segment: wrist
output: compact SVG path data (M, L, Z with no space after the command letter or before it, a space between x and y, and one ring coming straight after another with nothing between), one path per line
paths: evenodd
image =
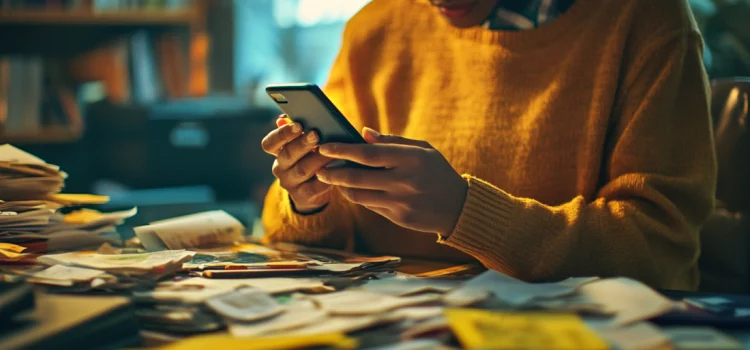
M313 215L321 212L328 206L328 202L322 205L316 206L298 206L292 198L293 197L289 196L289 200L291 205L292 210L297 214L302 215Z
M447 220L443 230L437 233L444 239L448 239L454 231L456 226L463 211L464 203L466 199L468 188L468 181L460 175L458 175L454 192L455 194L451 203L455 203L451 211L451 215L446 215Z

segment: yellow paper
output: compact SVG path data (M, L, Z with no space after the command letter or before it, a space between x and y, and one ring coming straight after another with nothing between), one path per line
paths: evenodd
M8 243L4 243L0 242L0 249L17 253L19 253L23 252L26 248L26 247Z
M0 249L0 255L4 256L9 259L14 260L16 260L21 259L27 255L22 253L17 253L13 251L2 249Z
M65 223L80 224L85 224L92 221L102 217L103 214L95 210L89 209L80 209L82 210L77 210L69 213L65 215L63 219Z
M445 311L449 324L464 347L474 349L546 349L550 350L609 349L608 345L601 338L585 325L577 315L569 314L498 312L470 309L451 309Z
M325 334L298 336L281 336L261 337L235 338L228 334L222 334L191 337L181 341L162 347L163 350L203 350L207 349L238 350L252 349L256 350L275 349L290 349L316 347L330 347L340 349L355 349L358 345L356 340L339 333L331 333Z
M88 194L50 194L50 200L71 205L96 204L103 204L109 202L109 196L104 196Z

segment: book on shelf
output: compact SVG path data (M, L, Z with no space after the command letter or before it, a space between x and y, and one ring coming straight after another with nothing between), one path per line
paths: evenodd
M4 60L0 59L0 125L4 125L8 115L8 101L9 87L10 83L9 81L10 63L8 60Z
M105 87L108 100L114 103L124 103L147 104L170 98L186 97L187 77L188 72L184 67L184 59L183 48L176 42L169 39L159 39L154 34L141 29L128 38L117 42L107 47L88 52L69 64L68 73L74 81L101 81Z
M131 97L135 102L144 103L150 103L155 102L163 96L163 88L155 54L153 36L144 29L133 34L129 40L129 50L131 86Z
M0 98L5 106L3 128L4 133L8 134L24 132L37 132L40 125L40 104L42 93L42 61L38 58L12 57L2 60L3 74L0 78L0 85L4 85L3 94Z
M83 122L75 95L71 88L63 83L59 68L50 62L46 62L38 57L14 56L0 57L0 136L29 135L40 133L51 127L67 129L74 133L81 129Z

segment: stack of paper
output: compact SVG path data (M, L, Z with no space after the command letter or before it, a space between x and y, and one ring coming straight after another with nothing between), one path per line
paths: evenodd
M100 270L70 266L59 265L55 265L41 271L30 273L27 281L32 283L62 287L82 287L85 289L96 287L107 283L116 281L116 277L112 275Z
M0 146L0 242L17 244L28 248L26 252L45 252L66 249L94 247L109 241L120 241L114 226L136 213L135 209L119 213L94 215L89 211L86 216L76 212L71 215L72 221L57 211L65 205L98 204L108 201L108 197L88 195L59 194L67 175L55 166L8 144Z
M269 247L258 244L243 242L228 246L213 248L189 248L197 253L190 262L183 264L183 270L190 271L213 270L231 270L236 272L240 269L243 273L233 276L233 278L252 277L255 272L263 272L272 269L288 269L325 271L320 274L333 274L338 275L359 272L370 272L381 269L382 265L392 264L392 257L363 257L366 261L342 263L336 262L332 258L319 256L315 257L293 252L279 251ZM160 235L173 236L178 240L182 231L176 230L159 231ZM147 241L149 236L143 235L143 228L148 227L136 228Z
M593 281L595 278L570 279L559 283L527 283L493 270L489 270L471 279L458 288L445 295L444 301L449 305L456 306L465 306L484 301L493 297L511 307L524 307L533 302L545 300L552 300L573 295L580 285Z
M319 308L309 300L295 300L283 306L285 311L279 315L269 320L265 320L261 322L229 322L229 329L232 335L236 337L248 337L259 336L287 331L295 330L317 323L325 321L329 316L327 312Z
M364 315L379 314L399 308L409 306L438 302L440 299L440 295L434 294L425 294L399 297L360 290L346 290L341 292L311 296L309 297L315 304L332 315L349 316L359 316Z
M7 262L19 262L24 260L28 260L32 259L37 256L33 254L24 253L26 247L8 243L4 243L0 242L0 261Z
M120 242L120 237L114 227L137 213L136 207L126 211L103 214L87 222L66 222L66 216L57 212L58 206L51 202L37 201L0 202L0 242L17 244L28 248L27 252L41 253L59 250L96 247L105 242Z
M157 288L157 291L173 291L177 292L185 290L196 289L218 289L231 291L242 288L255 288L263 290L270 294L288 293L298 291L304 291L314 293L330 292L335 289L325 286L323 281L317 279L299 278L258 278L236 279L217 279L195 278L190 278L175 282L161 282Z
M180 270L183 263L191 259L195 252L180 250L171 250L152 253L132 254L123 254L107 255L88 252L75 252L59 254L46 255L38 257L37 261L43 264L50 265L65 265L91 268L100 270L115 274L157 279L174 273Z
M611 278L607 279L589 278L571 278L557 283L528 283L520 281L496 271L487 271L446 294L443 299L446 304L453 306L465 306L487 301L499 301L502 308L513 309L548 309L560 311L583 311L610 317L605 320L608 327L621 327L658 316L674 309L675 303L640 282L626 278Z
M400 275L389 278L377 279L367 281L361 288L374 293L398 296L404 296L425 293L446 293L456 288L460 285L460 281L448 279L426 278L413 277Z
M67 174L61 171L58 166L52 165L36 157L7 144L0 146L0 199L10 200L38 199L47 197L51 194L59 192L62 188Z
M39 232L63 220L61 216L55 215L56 211L60 206L52 202L41 200L7 201L0 199L0 237L4 237L14 235ZM3 238L3 241L10 241Z

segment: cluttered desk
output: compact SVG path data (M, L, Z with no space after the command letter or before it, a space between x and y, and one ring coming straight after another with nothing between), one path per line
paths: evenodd
M107 201L106 197L60 194L67 175L59 168L9 145L0 146L0 252L1 284L0 313L4 326L0 332L0 347L9 349L126 348L203 349L214 347L225 349L348 348L396 349L476 348L491 349L750 349L750 297L738 295L711 295L658 291L629 278L578 277L550 283L527 283L481 266L412 261L393 256L364 256L346 252L288 244L263 244L248 237L244 226L227 212L215 210L162 220L134 228L135 236L123 241L115 227L137 214L137 208L105 214L91 209L64 210Z

